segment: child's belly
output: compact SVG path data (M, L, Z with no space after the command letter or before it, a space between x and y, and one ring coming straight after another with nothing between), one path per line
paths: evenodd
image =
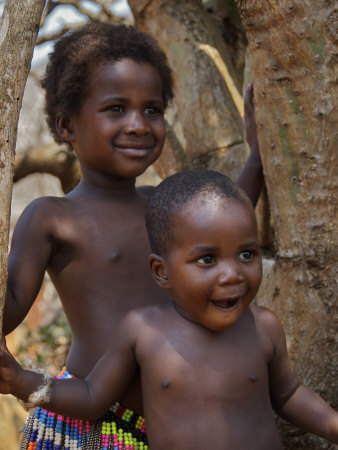
M194 401L187 401L182 409L179 404L166 410L160 399L157 399L154 409L150 410L146 409L147 434L151 449L172 450L185 450L189 449L204 450L281 450L282 447L279 434L271 408L268 404L258 404L253 402L251 409L242 409L240 405L231 407L224 406L206 401L205 404ZM148 398L145 402L148 406Z

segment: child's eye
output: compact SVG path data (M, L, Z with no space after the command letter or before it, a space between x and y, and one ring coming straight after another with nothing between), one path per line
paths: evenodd
M110 111L119 113L123 111L123 109L121 105L111 105L113 106L109 106L109 108L106 108Z
M158 107L148 107L145 109L145 113L150 115L157 114L161 114L162 116L163 112L162 109Z
M205 255L203 256L197 260L197 263L201 265L210 265L215 263L216 262L216 258L212 255Z
M251 250L245 250L240 253L239 258L240 261L249 261L253 259L255 252Z

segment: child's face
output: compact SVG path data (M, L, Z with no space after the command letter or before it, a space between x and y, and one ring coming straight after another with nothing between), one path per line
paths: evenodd
M172 225L174 229L174 242L169 249L165 262L169 286L173 294L177 310L188 320L198 323L211 330L220 331L231 327L236 323L255 296L260 285L262 273L262 264L257 235L256 221L252 210L246 205L234 199L229 199L216 196L205 203L198 199L191 201L184 209L175 215Z
M120 177L131 178L139 175L159 157L163 148L166 134L164 118L164 110L161 79L156 69L149 64L144 63L140 64L130 59L125 59L116 62L100 64L91 75L90 91L81 108L80 112L70 118L69 126L71 130L70 141L80 160L82 168Z

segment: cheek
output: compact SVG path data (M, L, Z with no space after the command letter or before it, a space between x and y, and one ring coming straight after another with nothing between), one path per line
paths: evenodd
M207 301L210 297L214 289L214 281L211 277L211 279L205 274L198 272L191 271L187 275L186 279L188 280L185 284L185 291L196 299L196 303L200 302L207 303ZM184 276L182 273L182 279Z
M207 287L207 283L205 279L198 273L188 267L182 267L182 266L176 269L173 273L172 271L170 278L175 290L188 297L193 296L195 297L200 295L206 291Z
M252 289L258 289L258 288L260 285L262 278L262 270L261 266L259 267L254 268L247 273L247 279L249 282Z
M154 134L156 134L158 141L164 143L164 142L166 138L166 128L164 120L163 122L156 125L155 124L154 130Z

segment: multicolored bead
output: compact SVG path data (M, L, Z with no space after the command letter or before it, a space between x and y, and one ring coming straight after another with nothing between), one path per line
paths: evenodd
M100 420L92 424L88 421L83 421L61 416L45 410L41 408L36 408L33 415L30 416L23 431L23 436L21 446L21 450L84 450L85 448L107 450L148 450L148 445L146 435L145 422L143 417L137 415L130 410L116 403ZM61 379L72 378L73 376L64 367L61 373L56 378Z

